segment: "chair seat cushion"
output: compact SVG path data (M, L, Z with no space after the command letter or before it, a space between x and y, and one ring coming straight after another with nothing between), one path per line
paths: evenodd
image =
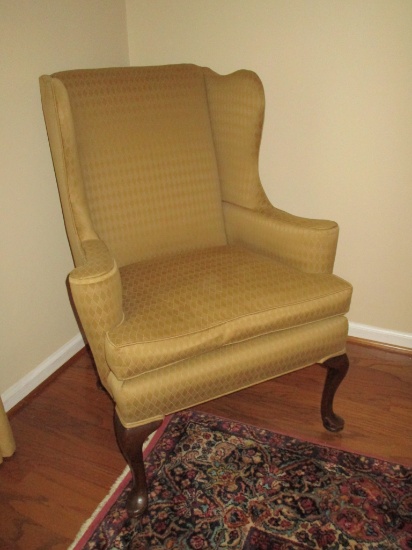
M314 322L346 313L350 303L352 288L350 284L332 274L314 274L301 272L270 258L237 246L219 246L141 262L120 268L123 290L124 322L106 334L105 348L108 365L119 380L125 380L222 347L274 332Z

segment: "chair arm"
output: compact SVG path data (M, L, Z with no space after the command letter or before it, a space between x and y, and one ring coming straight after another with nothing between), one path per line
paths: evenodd
M74 269L69 276L69 282L75 306L85 334L91 348L102 383L107 387L106 380L110 371L105 358L104 343L105 333L120 324L124 318L122 304L122 286L119 271L116 263L104 243L99 240L89 240L82 243L83 250L86 258L85 264Z
M112 276L117 269L116 263L103 241L96 239L94 240L82 241L82 249L86 260L84 264L77 267L70 273L69 277L70 283L79 284L89 284L98 282Z
M297 217L277 209L270 205L261 210L255 210L227 202L223 202L227 236L229 243L243 245L262 253L271 255L277 259L305 272L318 273L332 273L336 251L339 229L335 222L326 220L319 220Z

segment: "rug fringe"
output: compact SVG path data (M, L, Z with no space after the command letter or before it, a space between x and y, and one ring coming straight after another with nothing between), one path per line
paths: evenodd
M97 507L91 516L81 527L72 544L68 548L67 550L75 550L77 545L80 541L86 532L97 516L101 511L116 491L126 477L130 473L130 469L127 465L124 470L114 483L110 489L109 492Z
M109 492L97 507L90 518L82 525L73 542L68 548L67 550L81 550L80 548L76 548L79 543L98 515L110 499L116 492L125 479L130 473L130 469L127 465L124 470L111 487ZM151 449L165 429L172 417L170 416L165 418L163 423L158 430L149 435L143 445L143 453L144 457Z

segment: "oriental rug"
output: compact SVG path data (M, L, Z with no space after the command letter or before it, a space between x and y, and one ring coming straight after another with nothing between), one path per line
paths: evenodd
M229 549L253 550L374 549L412 549L412 469L407 467L318 445L262 429L196 412L186 411L172 416L158 434L146 458L146 466L150 502L148 511L138 520L129 520L125 512L125 500L130 487L130 474L126 474L86 531L71 548L76 549L182 550Z

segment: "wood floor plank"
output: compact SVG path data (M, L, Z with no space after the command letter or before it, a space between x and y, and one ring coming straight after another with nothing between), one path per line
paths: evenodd
M125 461L118 450L112 426L113 405L107 394L97 387L94 369L89 356L85 351L14 410L10 418L17 444L17 454L0 465L0 548L7 550L66 549L83 523L91 514L124 469ZM412 356L351 343L347 344L351 367L335 399L335 411L346 419L344 432L333 434L325 431L321 423L319 408L325 369L316 365L205 404L199 405L197 409L324 444L405 464L412 466Z

